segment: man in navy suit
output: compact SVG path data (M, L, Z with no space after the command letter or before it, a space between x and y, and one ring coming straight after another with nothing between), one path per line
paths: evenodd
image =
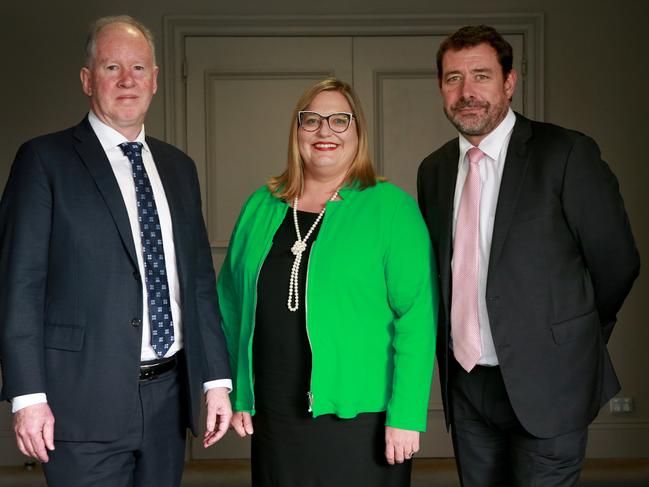
M437 355L447 423L450 427L462 486L567 486L576 484L585 453L587 428L600 409L620 388L606 348L619 310L639 271L639 258L616 180L591 137L550 124L531 121L509 108L517 78L512 65L512 47L491 26L464 26L441 44L437 56L438 79L446 115L460 134L423 160L418 173L418 200L430 232L437 258L441 292Z
M11 400L18 448L25 454L42 461L49 486L178 486L183 471L186 428L197 434L200 405L204 397L207 407L207 424L203 442L206 447L221 439L232 417L228 394L231 385L227 357L220 325L210 247L202 215L199 185L194 162L178 149L144 134L144 118L157 87L157 73L152 35L146 27L128 16L101 18L91 26L86 48L87 60L80 73L83 91L90 100L90 113L75 127L31 140L19 148L0 206L0 357L2 361L3 397Z

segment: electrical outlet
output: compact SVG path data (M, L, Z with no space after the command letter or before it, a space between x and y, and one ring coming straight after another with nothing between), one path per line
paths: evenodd
M628 414L634 412L634 402L632 397L613 397L610 402L610 412L613 414Z

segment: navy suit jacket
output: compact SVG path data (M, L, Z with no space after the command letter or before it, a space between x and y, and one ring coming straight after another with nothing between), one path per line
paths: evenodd
M601 408L620 388L606 346L622 304L639 272L639 258L615 176L601 157L596 143L585 135L549 124L530 121L518 113L506 157L496 210L487 279L486 302L490 325L503 378L514 412L527 431L538 437L552 437L587 426ZM437 357L447 424L453 420L450 414L449 356L453 204L459 157L459 145L457 137L427 157L420 166L418 174L418 202L430 232L438 265L441 294L439 316Z
M58 440L109 441L122 436L137 405L143 309L142 286L132 233L123 198L108 160L87 118L75 127L31 140L19 148L0 206L0 356L3 380L2 398L45 391L56 421L55 436ZM202 215L199 185L194 162L179 150L156 139L147 138L170 208L180 286L185 363L182 368L187 383L188 423L195 434L202 396L202 382L229 377L228 361L218 317L217 294L209 244Z

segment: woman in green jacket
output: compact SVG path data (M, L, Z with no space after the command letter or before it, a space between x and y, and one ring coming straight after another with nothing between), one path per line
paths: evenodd
M302 95L295 108L289 141L288 165L284 172L251 195L240 213L218 281L218 295L234 381L232 426L241 437L252 433L252 475L254 487L370 486L401 487L410 485L411 458L419 448L419 433L425 430L435 347L437 292L433 278L436 274L428 233L414 201L407 193L376 176L369 156L366 123L359 101L349 85L333 78L315 84Z

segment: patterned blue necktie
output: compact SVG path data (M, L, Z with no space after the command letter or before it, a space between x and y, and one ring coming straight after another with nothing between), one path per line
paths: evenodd
M146 282L149 318L151 333L151 345L158 357L163 357L174 342L174 334L162 237L158 213L151 185L142 160L142 150L143 144L139 142L124 142L119 146L132 165L136 196Z

